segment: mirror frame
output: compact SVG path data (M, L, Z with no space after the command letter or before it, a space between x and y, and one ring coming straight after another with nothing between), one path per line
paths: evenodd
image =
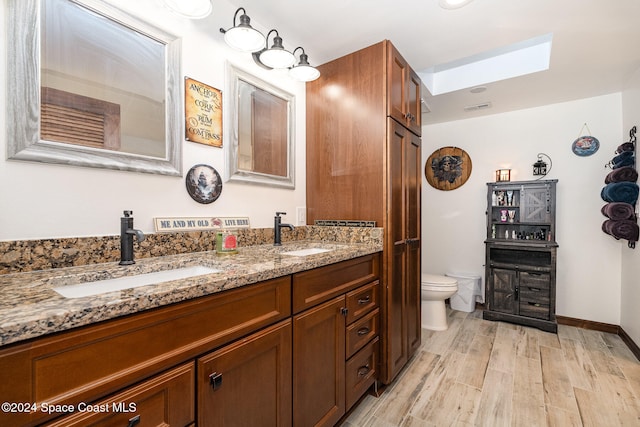
M42 0L7 0L7 123L6 130L8 159L150 173L177 176L182 176L182 151L183 125L181 119L181 40L119 9L99 0L69 0L164 45L165 55L164 81L165 87L165 157L161 158L100 149L44 140L40 138L41 77L40 62L40 19L42 8Z
M224 145L225 157L225 181L238 182L267 186L295 189L295 175L294 171L295 159L294 139L295 131L295 95L262 80L231 63L227 62L226 72L227 94L223 99L224 109L227 113L224 119L226 140ZM239 84L241 80L287 101L287 114L288 128L286 133L287 137L287 176L272 175L239 169L238 164L238 116Z

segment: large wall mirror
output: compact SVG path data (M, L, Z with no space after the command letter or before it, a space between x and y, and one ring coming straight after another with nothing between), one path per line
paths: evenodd
M293 138L294 132L295 96L264 81L228 63L227 68L227 95L224 99L226 103L225 112L225 136L226 180L289 188L295 188Z
M9 159L95 167L179 176L182 172L181 145L183 137L181 115L180 39L100 0L7 0L7 84L7 135Z

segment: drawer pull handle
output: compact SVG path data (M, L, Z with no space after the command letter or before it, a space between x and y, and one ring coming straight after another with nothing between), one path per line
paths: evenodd
M210 384L214 391L215 390L219 389L221 387L222 383L223 377L222 373L219 373L215 372L210 375L209 374Z
M362 336L368 334L370 331L371 330L367 327L362 327L364 328L360 328L357 332L358 336Z
M542 289L528 287L529 290L533 292L540 292L541 290Z
M133 427L139 424L141 419L141 417L140 415L136 415L128 420L128 426L126 427Z
M358 303L359 305L363 305L369 303L371 301L371 297L372 296L368 295L362 298L358 299Z
M367 375L370 371L370 369L369 364L366 364L366 365L359 367L357 373L359 377L361 377Z
M537 303L529 302L528 304L532 306L539 307L541 307L541 304Z

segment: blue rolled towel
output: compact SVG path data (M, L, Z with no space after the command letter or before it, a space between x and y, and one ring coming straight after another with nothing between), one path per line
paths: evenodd
M634 206L638 200L639 188L637 183L625 182L608 183L601 191L601 196L604 201L609 202L624 202Z
M605 220L602 225L602 230L606 233L612 236L617 239L622 239L634 242L638 241L640 230L635 220L620 220L616 221L612 220Z
M630 166L622 167L612 170L605 178L605 184L608 184L612 182L623 182L621 181L636 182L638 179L638 173L634 167Z
M610 219L615 220L622 220L635 219L635 215L634 206L627 203L619 202L612 202L604 205L601 209L601 213L606 216Z
M627 166L633 166L635 162L635 157L633 151L624 151L613 158L611 162L613 170L615 169Z

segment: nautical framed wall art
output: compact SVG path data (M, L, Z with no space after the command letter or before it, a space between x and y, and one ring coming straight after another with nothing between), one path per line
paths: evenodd
M222 137L222 94L220 90L197 81L185 76L185 136L186 140L216 147L222 147L223 142Z
M433 187L439 190L446 191L453 190L463 185L468 179L471 174L472 168L472 163L470 157L466 151L457 147L442 147L431 154L427 160L425 166L425 176L429 184Z

